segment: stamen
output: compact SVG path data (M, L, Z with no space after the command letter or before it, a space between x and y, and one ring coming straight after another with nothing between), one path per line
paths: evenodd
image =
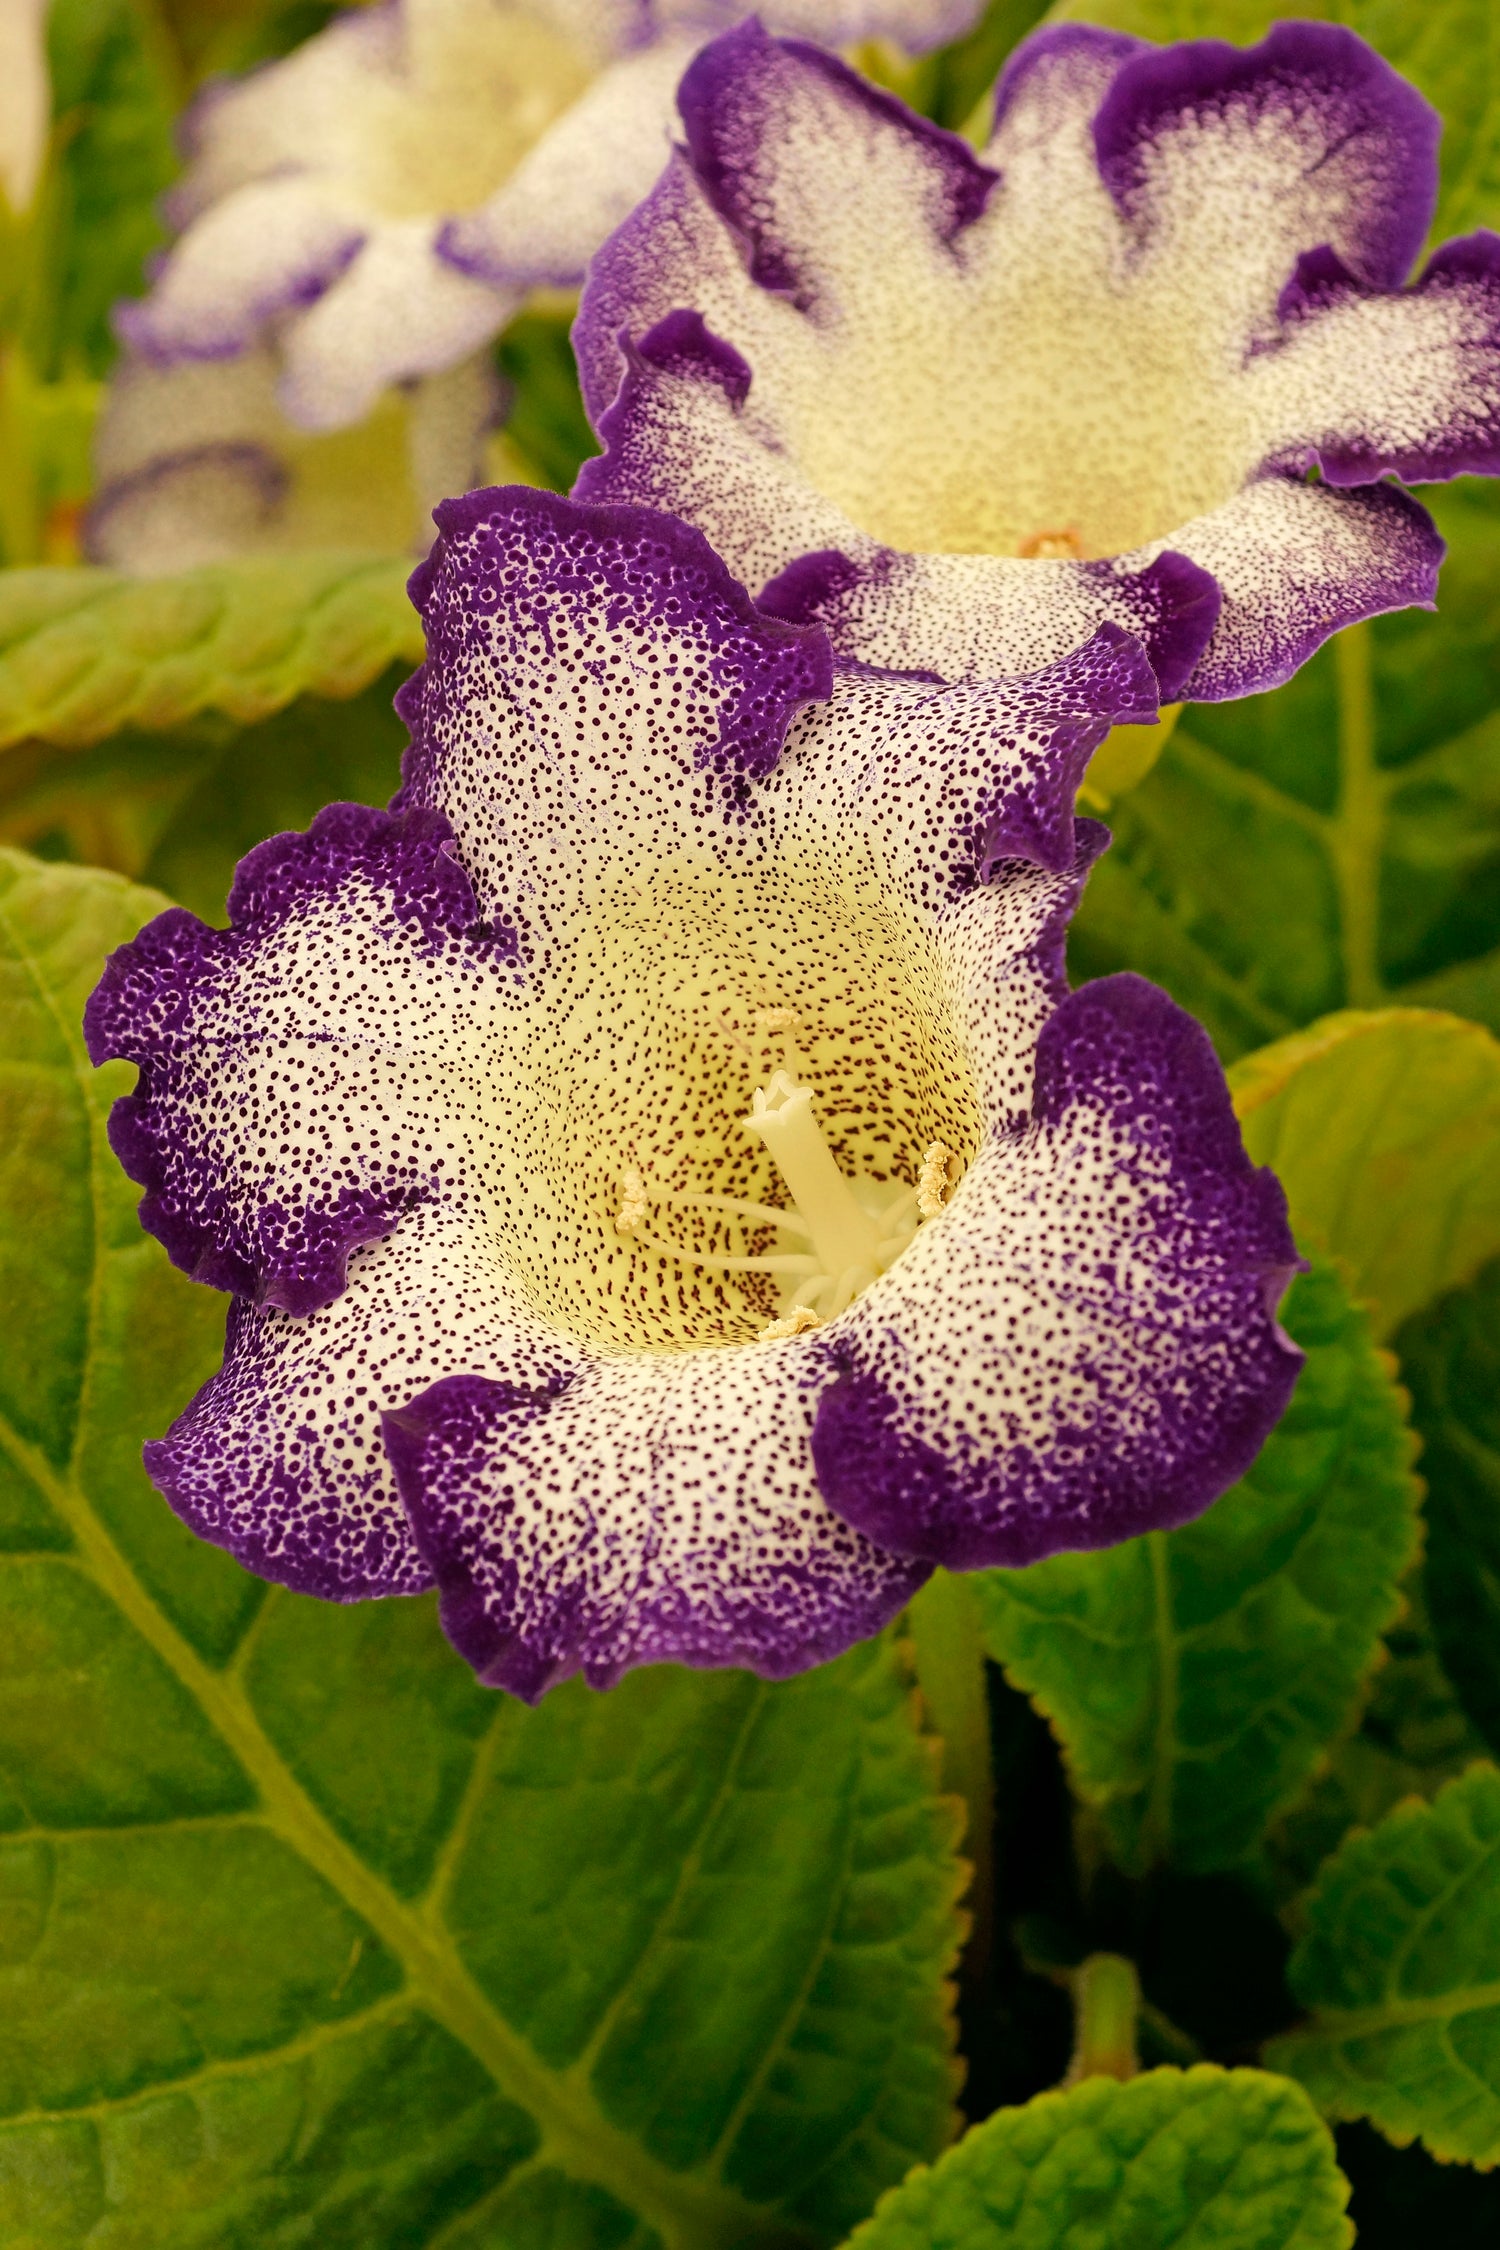
M1017 550L1019 557L1026 559L1060 559L1083 560L1085 555L1084 544L1077 531L1069 527L1037 531L1022 540Z
M769 1036L799 1033L803 1027L800 1016L794 1010L782 1007L755 1011L752 1019L755 1029L762 1034Z
M794 1337L817 1329L824 1324L809 1306L798 1304L759 1330L756 1341L768 1341Z
M953 1151L940 1142L933 1142L924 1153L915 1199L917 1209L923 1219L932 1219L944 1208L950 1187L957 1182L959 1160Z
M683 1193L663 1196L658 1201L666 1207L693 1207L721 1210L756 1223L773 1225L806 1236L811 1232L797 1211L727 1196L705 1193Z
M622 1200L614 1222L617 1233L628 1238L636 1235L647 1215L648 1201L643 1177L636 1167L627 1167L622 1176Z
M818 1274L820 1270L819 1261L813 1256L794 1253L757 1256L729 1256L691 1250L668 1240L637 1231L632 1238L637 1246L658 1251L682 1263L714 1271L767 1273L801 1277Z

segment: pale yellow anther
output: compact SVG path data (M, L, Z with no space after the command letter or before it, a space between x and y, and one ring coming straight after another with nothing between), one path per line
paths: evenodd
M756 1031L764 1035L773 1036L799 1033L802 1028L802 1020L795 1010L782 1007L755 1011L752 1020Z
M950 1188L957 1182L959 1161L954 1152L941 1142L934 1142L925 1151L919 1176L916 1199L918 1211L923 1219L932 1219L944 1208Z
M1060 559L1083 560L1085 552L1083 543L1078 533L1070 527L1064 527L1039 531L1022 540L1017 551L1022 559Z
M627 1238L636 1234L646 1219L649 1207L644 1179L638 1169L627 1166L622 1177L622 1200L614 1222L617 1233Z
M809 1307L798 1304L756 1332L758 1341L770 1341L793 1337L818 1329L823 1323Z

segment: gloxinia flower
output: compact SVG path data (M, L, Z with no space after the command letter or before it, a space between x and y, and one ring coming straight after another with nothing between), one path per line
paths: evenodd
M279 396L286 414L309 430L359 422L390 382L442 373L486 343L537 285L577 286L591 253L652 184L668 149L675 81L702 41L745 12L740 0L390 0L343 15L289 56L237 82L211 86L189 119L189 171L169 201L169 219L182 231L145 302L120 308L120 332L137 353L159 362L232 356L273 334L284 362ZM886 33L914 50L949 38L971 19L978 0L772 0L774 22L840 41ZM448 242L446 221L469 220Z
M113 956L87 1011L90 1052L141 1066L110 1127L149 1226L187 1272L234 1292L225 1364L146 1461L184 1520L264 1575L337 1600L439 1587L446 1630L485 1680L529 1697L578 1669L596 1686L654 1658L791 1673L878 1629L940 1561L965 1567L1102 1544L1197 1513L1245 1467L1290 1394L1299 1358L1273 1317L1294 1256L1279 1185L1248 1162L1205 1035L1162 993L1129 974L1066 993L1063 930L1105 832L1071 814L1079 774L1112 720L1149 717L1155 688L1139 644L1107 624L1077 653L1034 676L960 688L833 664L823 632L766 618L696 533L670 517L509 488L444 504L436 548L414 578L429 658L399 699L413 735L402 790L388 814L340 805L243 862L222 932L174 908Z
M1431 602L1443 547L1425 511L1388 477L1423 481L1500 468L1500 238L1484 232L1446 246L1404 287L1434 210L1439 121L1423 100L1351 32L1297 22L1243 52L1214 40L1163 48L1079 24L1042 30L1020 48L1002 76L984 160L823 54L744 25L703 51L679 89L686 139L653 193L594 262L575 334L586 397L609 454L582 471L581 496L670 506L696 524L775 614L822 621L843 653L963 679L1048 662L1108 617L1143 636L1166 698L1223 699L1284 681L1334 629L1385 609Z
M501 408L495 373L476 357L422 384L387 390L361 423L335 432L306 432L289 423L277 404L275 355L263 344L227 361L156 366L127 354L111 377L94 439L95 491L83 521L83 545L89 560L144 575L180 571L240 555L292 553L319 547L388 555L424 551L431 537L431 510L440 498L481 482L486 437Z

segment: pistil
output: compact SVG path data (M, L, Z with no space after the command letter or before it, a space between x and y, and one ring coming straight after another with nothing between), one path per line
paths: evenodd
M872 1278L880 1269L880 1253L887 1227L862 1209L849 1182L838 1167L814 1113L811 1087L796 1083L785 1070L777 1070L767 1087L754 1090L751 1113L743 1122L743 1129L763 1142L782 1177L811 1240L814 1254L825 1274L841 1279L865 1271Z

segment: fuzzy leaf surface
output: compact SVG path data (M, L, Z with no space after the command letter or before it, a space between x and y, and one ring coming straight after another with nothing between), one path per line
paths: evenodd
M1436 615L1411 610L1349 629L1319 651L1286 687L1235 703L1188 706L1153 772L1109 811L1115 843L1093 875L1069 939L1075 977L1132 967L1164 984L1209 1030L1227 1060L1340 1009L1406 1004L1451 1010L1500 1026L1500 492L1472 478L1420 493L1449 542ZM1486 23L1471 63L1477 81L1500 46L1500 21L1482 0ZM1403 21L1438 25L1469 10L1399 10Z
M1402 1331L1397 1341L1423 1447L1427 1529L1426 1591L1436 1647L1469 1715L1495 1754L1500 1755L1500 1262L1490 1263L1469 1288L1453 1293Z
M124 729L168 729L210 711L249 726L304 695L351 697L395 661L419 662L423 649L420 622L406 597L407 559L312 553L214 564L176 576L142 580L104 569L37 568L0 574L0 750L32 738L72 749L94 744Z
M0 2241L46 2250L386 2250L795 2250L836 2240L951 2129L949 1969L957 1941L956 1816L888 1640L787 1684L659 1666L601 1697L570 1684L533 1711L479 1688L442 1640L427 1600L332 1607L266 1588L182 1528L146 1483L138 1453L216 1360L223 1302L177 1275L145 1235L102 1133L105 1108L129 1071L89 1072L76 1022L104 955L163 902L114 877L0 857L1 1239L8 1318L0 1394Z
M1373 1831L1352 1835L1328 1864L1304 1904L1307 1929L1290 1962L1291 1987L1312 2016L1307 2027L1270 2043L1269 2065L1299 2079L1328 2116L1347 2121L1365 2116L1398 2145L1417 2137L1439 2158L1489 2166L1500 2160L1500 1769L1481 1763L1443 1789L1433 1802L1399 1804Z
M990 1652L1042 1711L1061 1740L1075 1791L1098 1811L1112 1856L1131 1874L1161 1862L1198 1875L1239 1865L1251 1855L1273 1817L1299 1794L1328 1744L1347 1724L1385 1628L1400 1607L1398 1583L1416 1551L1417 1527L1411 1440L1390 1363L1326 1266L1294 1283L1282 1319L1308 1356L1290 1407L1247 1475L1196 1522L1095 1553L1058 1555L1028 1568L975 1574Z
M991 2115L937 2163L894 2190L853 2238L849 2250L1294 2250L1347 2250L1354 2232L1344 2212L1349 2189L1338 2169L1331 2136L1297 2086L1261 2071L1200 2065L1186 2071L1162 2067L1122 2083L1100 2076Z
M1500 1043L1483 1027L1434 1011L1386 1010L1337 1014L1232 1066L1230 1082L1247 1149L1257 1162L1270 1165L1284 1184L1298 1240L1335 1257L1362 1300L1369 1301L1380 1336L1447 1289L1467 1280L1500 1249Z

